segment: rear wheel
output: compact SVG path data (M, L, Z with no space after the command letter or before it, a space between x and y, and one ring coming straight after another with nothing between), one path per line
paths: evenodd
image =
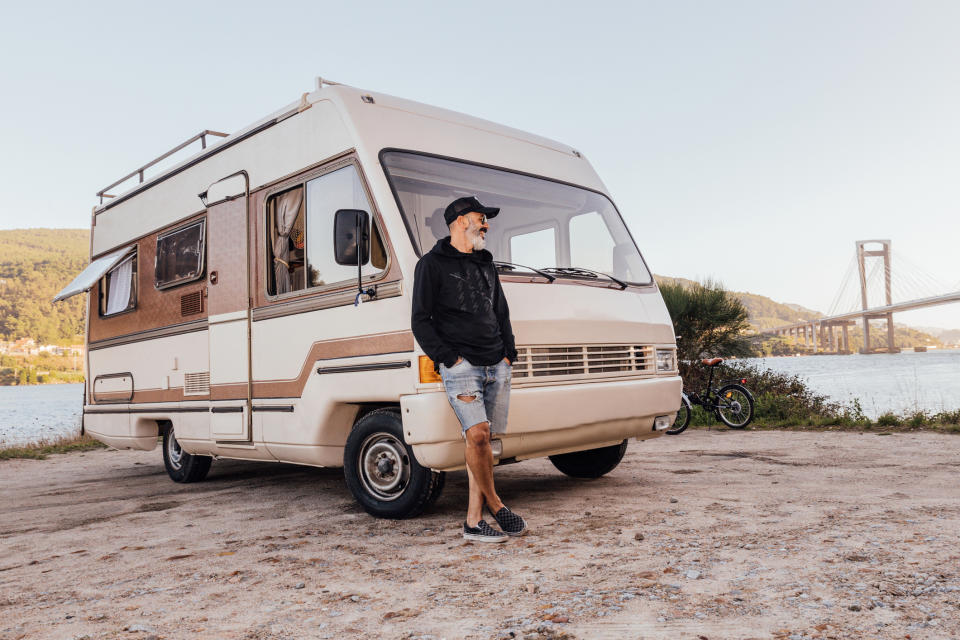
M356 423L347 440L344 455L344 473L347 486L361 506L370 514L378 517L399 519L413 517L438 498L444 484L444 474L421 466L415 458L411 449L403 440L402 420L398 412L388 409L380 409L367 414Z
M569 476L579 478L598 478L610 472L617 467L624 455L627 447L627 439L620 444L588 450L550 456L550 460L557 469Z
M692 408L686 394L682 394L681 405L677 413L672 426L664 432L669 435L676 435L682 433L688 426L691 418Z
M730 428L739 429L745 428L752 421L754 407L752 397L746 388L738 384L730 384L721 388L718 393L718 405L716 412L719 419Z
M172 480L181 483L188 483L201 481L205 478L209 471L212 461L212 457L191 454L184 452L175 437L173 426L169 426L163 432L163 456L165 469Z

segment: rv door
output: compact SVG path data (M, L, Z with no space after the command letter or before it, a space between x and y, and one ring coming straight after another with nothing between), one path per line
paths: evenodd
M247 175L244 171L215 182L201 197L207 202L218 200L207 205L207 259L211 420L211 437L221 443L248 443L252 441L251 421L250 316L248 193Z

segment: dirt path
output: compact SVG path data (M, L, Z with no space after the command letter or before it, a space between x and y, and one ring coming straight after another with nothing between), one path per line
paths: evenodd
M356 507L338 471L218 460L207 482L183 486L168 481L159 454L103 451L0 463L0 639L203 638L670 638L960 638L960 437L946 435L696 431L631 446L622 465L606 478L587 482L567 479L543 459L497 470L498 485L506 502L529 518L531 534L503 545L465 544L459 534L465 496L465 475L450 473L445 493L431 512L411 521L375 521Z

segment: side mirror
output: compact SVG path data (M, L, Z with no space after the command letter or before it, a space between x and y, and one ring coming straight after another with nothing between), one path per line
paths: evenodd
M340 265L354 265L359 266L367 263L369 259L370 234L369 229L369 215L366 211L353 209L341 209L336 211L334 222L334 255L336 263Z

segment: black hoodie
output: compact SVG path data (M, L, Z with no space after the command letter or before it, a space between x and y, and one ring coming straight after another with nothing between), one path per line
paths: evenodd
M418 343L435 363L451 367L460 356L476 366L491 366L506 357L513 363L517 356L508 307L491 254L486 249L464 254L452 246L449 236L438 241L432 249L418 261L415 272L412 313L412 329Z

